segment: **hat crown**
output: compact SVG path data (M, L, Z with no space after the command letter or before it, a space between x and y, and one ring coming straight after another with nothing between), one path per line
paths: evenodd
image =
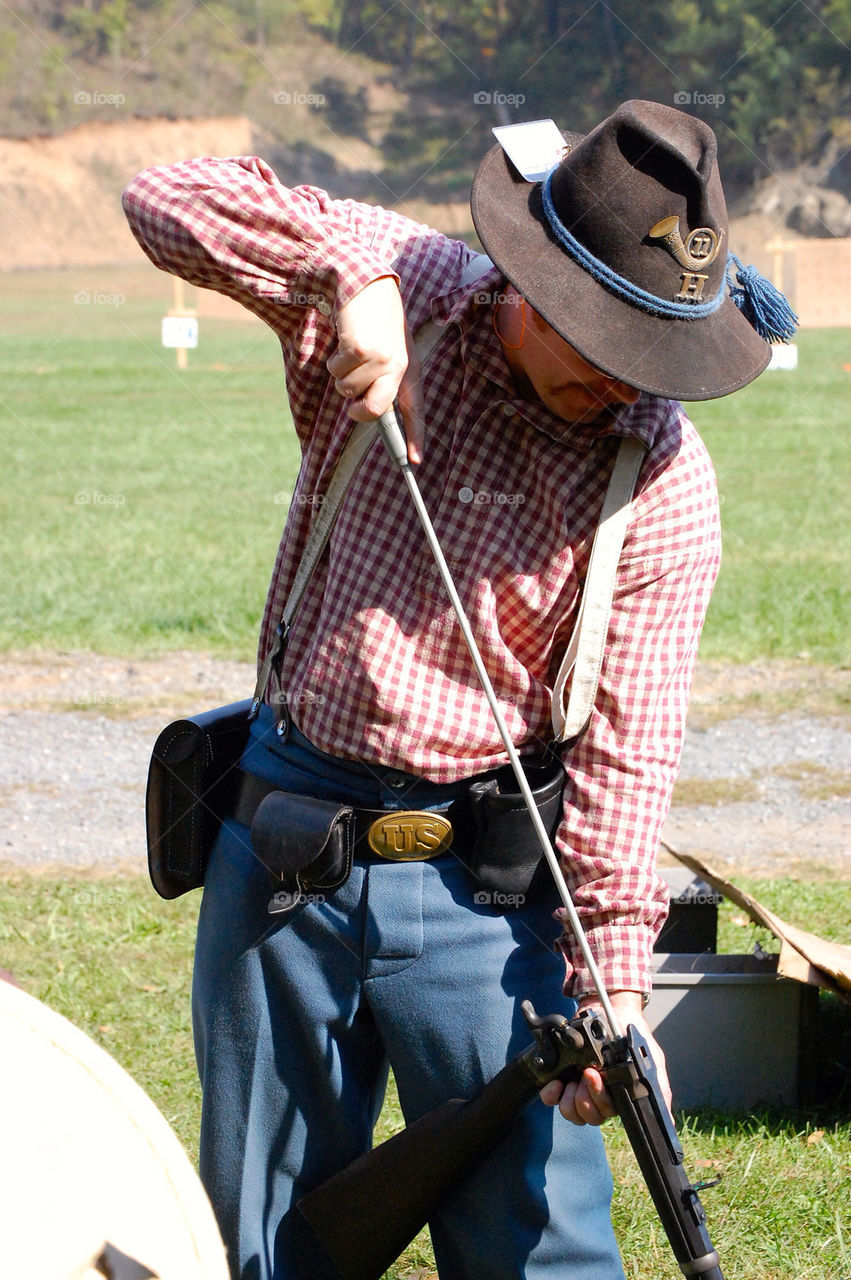
M717 163L717 146L714 133L704 122L660 103L628 101L569 151L550 178L551 204L560 223L588 252L622 278L662 300L707 302L724 286L727 214Z
M470 204L477 233L491 260L548 325L597 369L649 393L694 401L725 395L753 380L768 364L769 343L794 331L794 318L783 298L748 268L737 271L738 287L728 280L727 214L718 169L715 136L706 124L665 104L630 100L587 136L563 135L572 148L543 179L522 174L499 144L489 151L476 170Z

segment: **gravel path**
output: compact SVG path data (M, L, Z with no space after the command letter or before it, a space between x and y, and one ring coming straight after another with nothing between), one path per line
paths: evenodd
M851 718L817 719L785 714L769 717L759 713L746 716L739 715L706 728L689 725L675 798L663 836L675 849L704 857L714 865L747 872L791 871L822 868L845 876L851 873ZM712 803L686 803L706 791L714 795ZM720 787L694 785L721 782Z
M150 748L161 727L175 716L251 695L253 667L192 654L177 654L136 664L92 655L52 655L41 664L30 656L0 658L0 862L46 867L52 864L145 871L144 790ZM675 848L701 856L730 873L814 871L851 876L851 772L851 715L827 714L824 698L813 712L750 709L754 688L777 689L781 675L763 668L746 680L742 675L704 667L699 673L678 788L664 838Z
M134 663L88 654L51 655L40 663L32 656L0 658L0 861L41 868L52 864L145 872L144 796L150 750L162 726L178 716L251 696L255 672L251 664L221 661L194 654L178 653L163 659Z

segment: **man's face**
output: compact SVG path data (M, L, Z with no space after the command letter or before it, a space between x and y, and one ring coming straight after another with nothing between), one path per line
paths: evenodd
M590 364L526 303L524 325L519 296L515 304L508 300L499 307L498 328L508 344L520 342L520 346L506 345L505 355L519 388L527 395L531 392L554 414L569 422L588 423L598 420L610 420L623 405L633 404L641 393L626 383L616 380Z

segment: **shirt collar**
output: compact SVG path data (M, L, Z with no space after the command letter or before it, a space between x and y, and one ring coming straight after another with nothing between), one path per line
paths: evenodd
M434 299L431 304L432 320L441 325L457 324L460 331L461 353L465 366L478 373L503 391L505 399L533 428L582 453L586 453L595 442L607 437L635 436L647 449L652 448L668 415L670 402L644 392L634 405L624 407L612 421L602 425L568 423L552 413L537 399L529 400L518 393L493 326L493 308L504 285L504 278L495 266L487 271L470 290L470 285L463 285Z

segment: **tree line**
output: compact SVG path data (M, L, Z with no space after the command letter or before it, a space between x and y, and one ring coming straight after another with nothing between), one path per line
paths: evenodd
M195 0L187 11L186 0L18 0L0 21L0 83L7 83L7 109L32 112L50 126L51 99L64 85L62 66L82 62L97 66L143 65L153 79L160 75L164 112L186 113L187 94L179 102L173 66L157 68L175 24L191 34L185 54L189 66L199 62L198 41L208 41L206 74L212 57L222 68L222 86L236 96L244 82L257 79L259 62L251 54L289 45L307 25L332 42L344 57L355 52L385 65L398 86L431 98L456 114L489 107L491 123L553 114L561 124L584 131L626 96L651 97L677 105L706 119L719 132L727 175L744 183L776 169L821 157L842 180L849 172L843 157L851 143L851 0L692 0L643 0L633 4L603 0L282 0ZM27 71L27 57L38 64Z

